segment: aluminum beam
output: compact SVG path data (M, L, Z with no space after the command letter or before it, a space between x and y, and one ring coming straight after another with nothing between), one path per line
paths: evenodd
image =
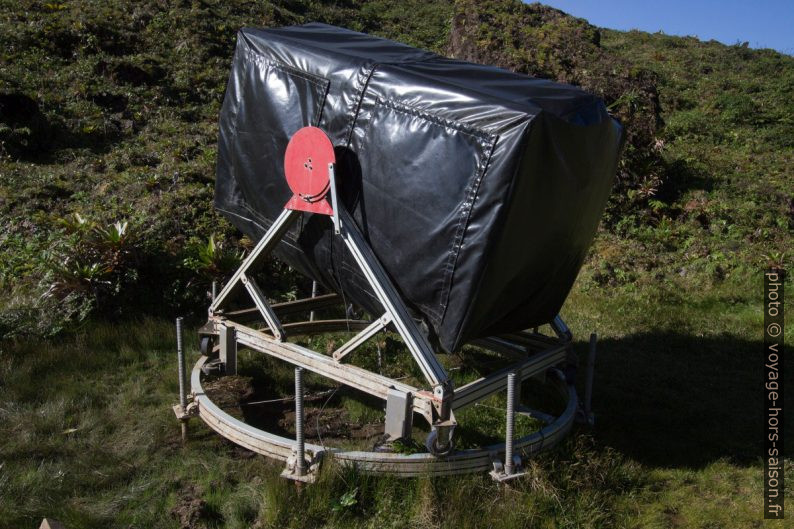
M341 234L348 248L371 286L384 309L393 318L393 323L421 370L423 374L433 388L434 393L440 400L451 397L452 389L449 377L439 362L432 347L415 323L383 268L345 209L340 207Z
M249 270L255 270L261 262L279 242L289 229L295 220L301 215L299 211L284 209L234 274L212 303L209 309L210 314L214 314L225 305L226 301L239 286L242 278Z
M500 391L506 387L508 373L515 371L519 378L519 382L538 374L564 361L567 356L567 345L561 345L537 354L522 362L517 363L467 384L455 390L455 396L452 406L453 410L457 411Z
M252 277L242 274L241 280L245 286L259 311L276 339L282 341L286 341L286 333L283 328L280 321L266 299L258 285Z
M413 405L414 411L423 415L431 422L434 397L411 386L352 365L340 364L331 358L301 346L288 342L280 342L264 333L232 322L225 322L236 329L238 343L301 367L379 398L386 401L390 387L405 392L414 394Z
M383 316L374 321L366 328L358 334L335 351L332 356L335 360L340 362L346 356L364 343L391 323L391 316L388 314L384 314Z

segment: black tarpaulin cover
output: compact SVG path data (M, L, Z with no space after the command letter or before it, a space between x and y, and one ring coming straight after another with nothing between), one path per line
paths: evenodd
M341 198L407 304L445 349L453 352L469 340L546 323L557 314L571 288L593 238L611 188L622 141L622 127L609 116L601 100L575 87L519 75L497 68L448 59L406 45L323 24L314 24L276 29L241 29L221 114L215 205L243 232L259 240L291 196L283 171L284 152L291 136L303 126L316 125L326 132L337 150L337 177ZM306 214L277 248L277 255L301 272L378 316L382 309L340 238L335 236L328 217Z

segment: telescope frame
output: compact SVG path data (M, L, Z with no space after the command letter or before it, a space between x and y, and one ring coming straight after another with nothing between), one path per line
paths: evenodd
M330 456L343 463L357 465L362 471L410 476L429 474L452 474L490 470L497 480L518 476L522 460L554 445L567 434L576 418L589 417L589 403L583 410L574 386L576 358L572 352L572 335L559 316L551 324L556 336L543 335L536 331L515 333L476 340L473 344L516 359L516 363L454 389L450 378L437 359L431 346L407 311L404 304L350 217L342 208L338 208L340 233L386 306L385 314L372 320L338 319L282 323L280 318L287 315L313 312L339 304L342 298L334 293L271 305L252 275L302 213L287 209L280 215L211 304L207 323L199 330L201 356L191 374L187 408L175 411L182 420L196 414L211 428L234 443L267 456L287 461L286 477L311 482L324 456ZM208 398L201 384L202 372L214 360L224 375L236 374L237 349L240 345L310 371L386 401L386 432L392 440L409 436L415 412L432 426L426 442L428 453L404 454L369 451L347 451L306 443L299 457L295 440L269 433L246 424L223 411ZM566 402L565 412L556 417L519 407L516 412L544 420L546 425L538 431L519 439L479 449L455 450L452 438L456 424L454 413L505 389L511 373L515 374L518 384L531 377L545 377ZM344 362L366 341L387 328L397 331L421 368L430 388L419 388ZM329 355L287 341L288 337L343 331L358 331L356 335ZM246 290L254 302L254 307L236 310L226 308L236 290ZM507 475L502 458L510 444L514 450L513 472ZM298 457L305 462L305 472L298 472Z
M313 481L324 455L346 464L353 464L366 472L412 476L428 474L453 474L491 469L493 477L501 482L519 476L523 459L550 447L564 437L577 417L590 421L589 398L592 382L592 361L588 362L586 401L580 404L574 385L576 365L571 332L558 315L550 324L556 336L547 336L535 330L479 339L472 344L514 358L514 364L456 388L380 263L344 206L337 200L334 163L327 164L331 207L321 206L332 222L335 235L341 237L383 308L383 314L368 320L350 319L314 320L315 311L340 303L340 295L328 294L272 305L253 276L298 219L317 208L317 202L326 197L313 197L310 207L293 198L269 228L210 305L207 323L199 330L201 356L190 375L190 395L182 394L174 411L183 424L194 414L226 439L257 453L288 461L283 476L300 481ZM388 442L411 437L414 413L426 419L431 429L425 442L428 453L404 454L381 451L348 451L305 443L303 433L303 399L302 370L307 370L386 401L385 437ZM237 349L241 345L296 366L296 440L259 430L229 415L211 401L202 388L201 375L213 363L223 376L237 373ZM510 397L506 406L507 435L504 444L465 450L454 450L455 412L506 389ZM361 345L386 328L398 333L426 380L426 387L416 387L345 362ZM566 403L565 411L557 417L517 406L516 385L533 376L550 381ZM288 341L289 337L346 330L359 333L328 355ZM546 423L540 430L517 440L513 439L514 414L526 414ZM230 301L241 292L247 292L255 306L232 311ZM283 315L309 313L308 321L281 323ZM180 348L180 388L186 388L184 357ZM595 340L591 337L591 358L595 353ZM178 325L178 341L181 345L181 325Z

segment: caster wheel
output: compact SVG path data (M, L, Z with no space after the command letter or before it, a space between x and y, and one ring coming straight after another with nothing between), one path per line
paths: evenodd
M434 429L428 435L425 441L425 446L432 455L439 457L448 456L454 449L454 445L451 432L448 440L446 444L442 445L439 442L438 435L438 431Z
M211 356L213 348L213 340L212 336L201 336L199 344L199 348L202 355L207 356Z

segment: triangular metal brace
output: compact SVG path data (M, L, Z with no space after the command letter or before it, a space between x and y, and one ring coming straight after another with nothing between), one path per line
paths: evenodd
M451 399L453 390L451 381L436 357L433 348L419 329L383 268L343 205L337 201L333 165L329 169L332 184L330 190L334 213L333 219L334 230L342 238L384 309L385 313L360 334L336 351L335 357L338 361L366 340L388 325L392 325L400 335L433 390L433 397L440 420L448 420L451 413ZM218 295L209 309L210 315L220 315L235 291L242 285L252 297L256 306L276 339L286 341L286 334L277 316L250 274L262 263L302 213L291 209L284 209Z

